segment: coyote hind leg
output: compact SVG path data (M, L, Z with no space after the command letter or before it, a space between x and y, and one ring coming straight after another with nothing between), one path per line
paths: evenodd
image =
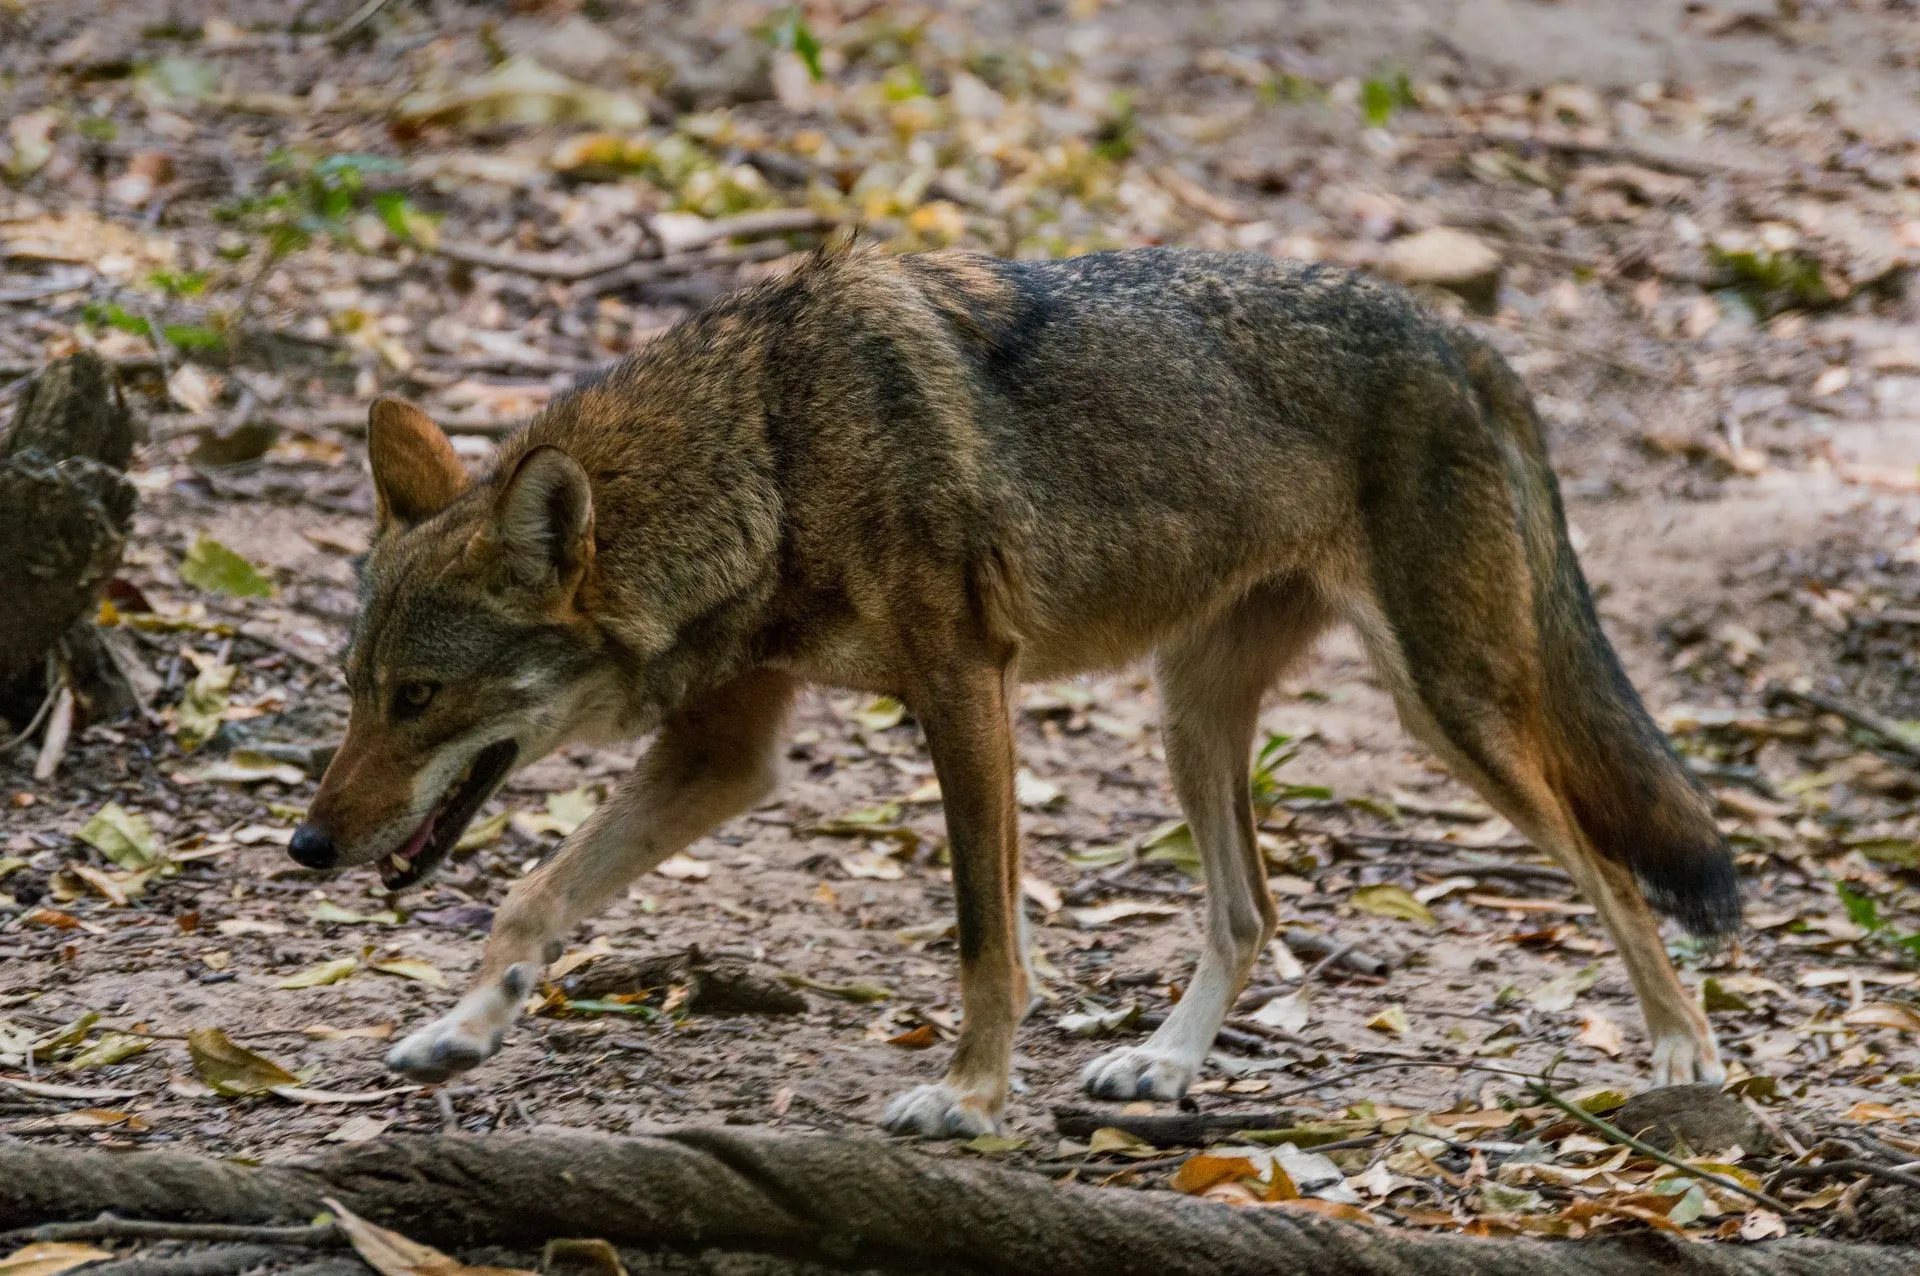
M1208 902L1205 945L1192 982L1165 1022L1143 1045L1118 1048L1092 1061L1082 1076L1087 1091L1102 1098L1178 1100L1192 1083L1233 1000L1274 929L1275 915L1256 838L1249 791L1250 752L1262 695L1323 629L1328 617L1316 593L1303 584L1266 585L1206 627L1162 649L1155 666L1163 703L1163 736L1171 776L1203 863Z

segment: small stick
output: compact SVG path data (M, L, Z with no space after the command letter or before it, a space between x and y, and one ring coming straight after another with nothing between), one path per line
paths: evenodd
M44 782L52 778L65 755L72 730L76 699L63 671L40 751L33 768L33 778L38 782Z
M49 688L40 706L25 728L18 734L0 745L0 756L8 753L31 738L53 708L64 684L56 680L50 683Z
M1769 705L1787 702L1837 716L1850 725L1874 737L1883 746L1912 760L1920 761L1920 745L1906 738L1895 723L1890 720L1841 700L1818 693L1798 691L1773 682L1765 689L1764 700Z
M390 0L367 0L362 6L338 25L327 37L328 43L337 49L349 43L356 33L369 23L386 7Z
M1764 1192L1756 1191L1728 1178L1699 1169L1625 1132L1565 1099L1540 1081L1529 1081L1529 1088L1536 1096L1616 1143L1663 1163L1685 1174L1749 1198L1783 1215L1793 1214L1793 1207Z
M1387 1069L1409 1067L1433 1067L1472 1070L1521 1079L1533 1079L1541 1075L1466 1061L1404 1059L1360 1066L1311 1083L1264 1097L1270 1100L1284 1099L1308 1093L1364 1075Z
M1297 1123L1297 1114L1287 1109L1216 1113L1130 1114L1072 1107L1060 1107L1053 1110L1056 1131L1064 1137L1084 1138L1103 1128L1117 1128L1160 1147L1196 1146L1218 1136L1251 1130L1289 1129Z
M1856 1174L1868 1175L1881 1180L1920 1190L1920 1176L1899 1168L1885 1166L1869 1160L1854 1158L1843 1158L1812 1165L1787 1165L1776 1171L1767 1182L1768 1190L1777 1190L1783 1182L1797 1179L1831 1177Z
M332 1222L303 1226L265 1226L194 1223L124 1219L109 1213L88 1221L44 1224L19 1233L34 1242L57 1242L114 1239L171 1240L207 1242L229 1242L313 1246L340 1246L346 1242Z

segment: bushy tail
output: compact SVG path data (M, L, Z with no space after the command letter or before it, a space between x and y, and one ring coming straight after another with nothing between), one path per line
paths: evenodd
M1650 904L1702 937L1729 934L1740 924L1740 910L1733 859L1712 817L1711 800L1648 714L1600 627L1593 600L1569 541L1559 491L1525 386L1494 350L1464 334L1459 343L1476 393L1501 445L1534 587L1534 608L1543 656L1550 776L1584 831L1599 853L1631 869Z

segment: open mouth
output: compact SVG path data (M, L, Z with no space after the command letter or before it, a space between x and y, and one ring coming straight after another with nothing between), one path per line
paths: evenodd
M440 801L405 844L378 864L382 882L387 891L398 891L418 883L434 869L456 845L470 821L511 768L518 749L512 741L501 741L482 750L443 795Z

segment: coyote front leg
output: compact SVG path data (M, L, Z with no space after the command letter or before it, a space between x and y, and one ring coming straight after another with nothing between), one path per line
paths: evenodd
M497 917L475 982L450 1013L405 1037L388 1053L387 1066L422 1081L438 1081L470 1068L497 1052L504 1032L573 927L605 906L627 883L762 798L774 783L777 740L792 698L792 681L783 674L761 669L736 679L672 715L632 775L543 865L513 886Z
M1016 924L1019 849L1014 781L1014 747L1008 708L1011 667L982 662L933 678L908 700L924 730L939 780L948 825L956 906L964 1019L953 1057L943 1082L919 1086L893 1099L881 1121L892 1132L935 1138L973 1136L996 1129L1006 1102L1013 1036L1028 1003L1027 977Z

